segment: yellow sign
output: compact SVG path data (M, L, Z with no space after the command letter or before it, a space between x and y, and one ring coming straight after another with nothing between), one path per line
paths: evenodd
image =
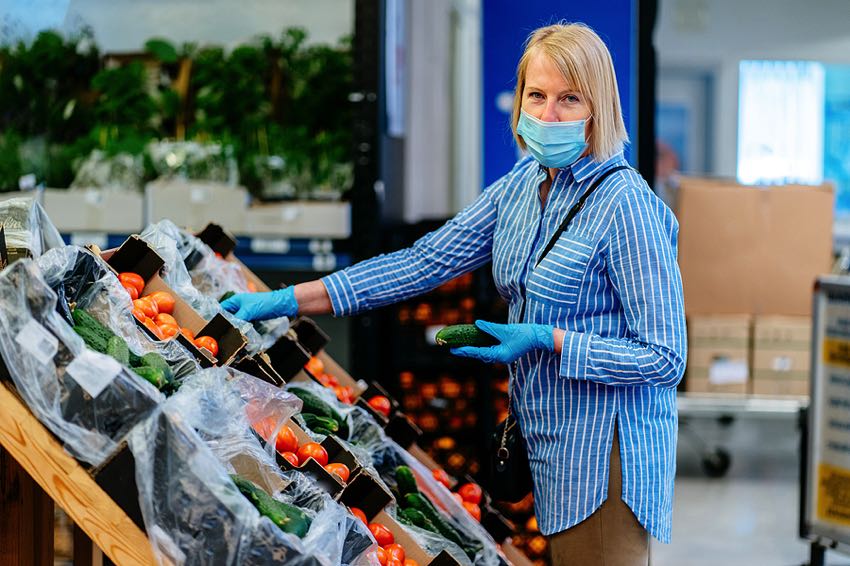
M850 341L841 339L831 338L824 338L823 345L824 363L828 365L850 368Z
M824 463L820 463L818 471L817 519L850 527L850 470Z

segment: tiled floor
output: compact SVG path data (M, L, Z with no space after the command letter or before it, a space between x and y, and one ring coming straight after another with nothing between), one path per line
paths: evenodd
M669 546L654 542L651 552L653 566L790 566L808 563L808 545L797 536L799 497L799 435L795 419L790 417L783 420L738 419L729 426L721 426L715 420L693 419L683 425L679 443L679 465L674 514L673 541ZM710 444L720 444L732 453L732 465L726 477L712 480L701 472L694 431ZM827 558L829 566L850 565L850 558L830 553Z

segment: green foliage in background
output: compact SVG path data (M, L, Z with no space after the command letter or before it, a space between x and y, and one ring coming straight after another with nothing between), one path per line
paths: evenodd
M159 37L145 43L143 56L106 67L89 30L67 39L52 31L41 32L33 42L0 47L0 190L15 189L19 175L32 172L49 186L68 186L73 178L75 165L95 148L110 154L125 152L142 155L148 141L160 139L182 139L231 145L239 164L241 181L256 192L259 188L259 176L254 167L258 157L281 156L289 174L309 185L338 185L340 166L351 168L352 152L350 94L353 86L351 44L348 38L336 46L307 45L307 31L291 27L276 38L265 36L227 52L220 47L188 44L178 47Z

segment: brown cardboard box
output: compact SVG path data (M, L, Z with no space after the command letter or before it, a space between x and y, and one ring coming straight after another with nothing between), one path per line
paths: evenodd
M293 201L273 204L255 204L248 208L245 214L244 227L241 231L231 225L227 225L231 231L241 234L260 237L264 236L271 237L331 238L340 239L348 238L351 234L351 211L349 202L326 202Z
M143 215L143 198L141 194L133 192L109 191L98 189L44 189L44 209L61 233L89 232L124 234L138 233L144 226Z
M749 366L751 315L718 315L716 316L693 316L688 319L689 348L686 381L686 391L697 393L723 393L746 394L749 390L750 370Z
M742 186L730 181L690 178L681 178L677 214L680 223L679 244L679 263L682 271L686 312L690 315L716 314L809 315L811 310L811 294L815 276L830 271L832 252L833 192L831 185L812 187L794 185L766 187Z
M753 392L762 395L808 395L809 391L810 352L812 327L810 317L756 317L754 321L753 342Z

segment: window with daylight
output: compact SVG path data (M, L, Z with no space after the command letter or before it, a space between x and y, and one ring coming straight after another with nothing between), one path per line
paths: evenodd
M822 63L785 61L742 61L740 65L738 125L738 145L737 178L742 184L783 184L788 183L821 184L824 176L824 133L825 71Z

